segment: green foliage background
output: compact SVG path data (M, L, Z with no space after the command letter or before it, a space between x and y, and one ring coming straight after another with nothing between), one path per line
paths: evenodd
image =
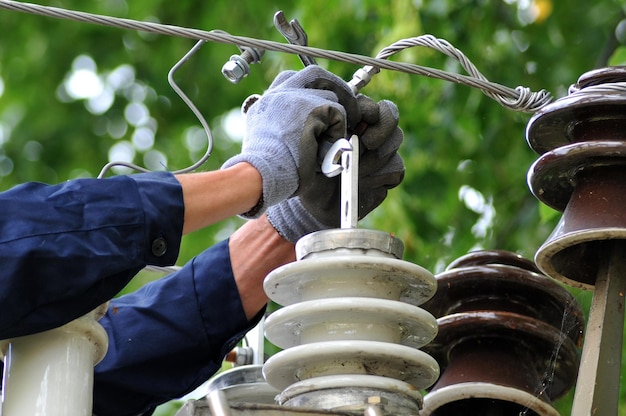
M94 177L109 160L109 150L120 143L135 150L135 162L144 165L144 157L156 150L167 157L166 167L173 171L192 164L205 151L197 145L199 123L167 84L167 72L195 44L193 40L155 35L0 10L0 190L25 181L58 182L77 177ZM561 0L422 0L273 1L113 0L53 0L43 4L125 18L153 21L207 30L220 29L233 34L285 42L273 26L272 16L278 9L301 22L312 46L372 56L396 40L428 33L447 40L465 53L489 80L511 87L523 85L535 90L545 89L560 98L581 74L593 68L626 62L623 1L568 2ZM362 222L362 226L393 232L406 244L405 258L437 273L454 259L476 248L507 249L531 258L552 229L560 216L539 204L526 187L526 172L537 156L527 146L523 132L530 115L507 110L474 89L429 78L383 70L363 92L377 99L390 99L398 105L406 140L401 150L407 167L406 179L375 212ZM302 68L298 58L292 55L268 52L246 80L234 86L220 75L221 65L237 52L236 46L208 43L178 72L177 81L208 119L216 138L214 153L203 169L214 169L239 149L238 141L230 137L223 121L249 94L262 92L280 70ZM73 74L72 66L78 56L91 57L101 81L120 68L132 69L135 77L115 91L114 102L102 113L88 111L86 99L63 99L63 84ZM181 264L233 231L242 220L233 218L185 238L180 259ZM132 143L132 135L139 126L132 126L124 115L130 103L139 103L148 111L156 142L147 148ZM462 71L457 63L430 49L416 48L402 52L392 59L458 72ZM319 64L348 80L358 67L338 62L318 60ZM569 414L569 396L558 403L563 414ZM139 277L126 290L132 290L152 277ZM586 309L589 294L577 293ZM474 196L479 205L471 206L465 196Z

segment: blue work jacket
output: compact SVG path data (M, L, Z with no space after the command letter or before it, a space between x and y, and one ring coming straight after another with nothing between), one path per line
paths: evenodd
M137 272L147 265L173 265L178 255L182 231L184 210L181 185L170 173L150 173L99 179L79 179L56 185L28 183L0 193L0 340L58 327L90 311L115 296ZM106 357L95 368L94 391L94 415L101 416L149 415L157 405L188 393L203 383L220 368L223 358L258 321L262 313L250 322L246 319L231 268L228 242L224 241L200 254L177 272L146 285L136 292L113 300L101 322L110 338Z

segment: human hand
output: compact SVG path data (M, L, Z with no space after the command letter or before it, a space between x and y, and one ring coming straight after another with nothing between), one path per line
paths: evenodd
M331 73L317 66L310 66L298 72L286 71L278 75L270 87L259 100L250 105L246 114L247 132L243 142L241 153L226 161L221 168L226 168L240 162L247 162L253 165L261 174L263 181L263 195L259 205L252 211L242 216L257 217L269 207L295 195L303 184L315 183L322 176L317 162L318 144L324 140L333 142L346 136L349 126L361 116L356 98L347 83Z
M403 132L398 126L399 115L395 104L386 100L376 103L366 96L358 95L357 102L359 107L360 121L369 125L360 137L361 149L359 168L359 219L363 218L375 208L381 204L386 197L388 190L400 184L404 176L404 163L397 152L403 140ZM338 227L340 222L340 200L339 177L316 181L310 184L302 183L297 197L291 198L268 209L268 219L279 233L293 243L306 234L323 229Z

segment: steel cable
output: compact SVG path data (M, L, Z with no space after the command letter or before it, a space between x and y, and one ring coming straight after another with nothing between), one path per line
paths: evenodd
M349 53L306 46L287 44L272 41L232 35L218 30L208 31L150 22L145 22L94 14L59 8L9 0L0 0L0 8L3 9L118 28L135 30L165 35L181 37L256 48L286 53L303 55L361 65L368 65L378 68L439 79L480 89L484 93L504 106L517 111L534 112L553 101L551 95L544 90L532 92L526 87L511 88L489 81L476 70L475 74L468 76L403 62L390 61L383 58L412 46L425 46L434 48L460 61L466 70L475 68L465 56L445 41L428 35L402 40L385 49L375 58Z

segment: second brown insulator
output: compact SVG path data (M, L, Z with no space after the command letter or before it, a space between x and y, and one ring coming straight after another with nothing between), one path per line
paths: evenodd
M538 249L535 259L539 267L544 273L569 285L586 289L593 289L601 262L605 257L607 241L626 239L626 92L626 67L612 67L589 72L580 77L579 82L570 88L570 95L558 100L542 109L532 117L527 127L527 141L536 152L542 155L528 171L528 183L533 194L545 204L563 213L559 223L543 245Z
M578 346L581 342L584 325L583 313L575 298L556 282L541 274L532 262L516 254L504 251L477 251L462 257L450 265L447 270L437 275L438 288L434 297L422 306L437 317L439 332L436 339L423 348L437 360L441 368L441 376L425 397L421 416L485 415L512 416L555 416L559 414L550 403L572 388L576 380L579 360Z

